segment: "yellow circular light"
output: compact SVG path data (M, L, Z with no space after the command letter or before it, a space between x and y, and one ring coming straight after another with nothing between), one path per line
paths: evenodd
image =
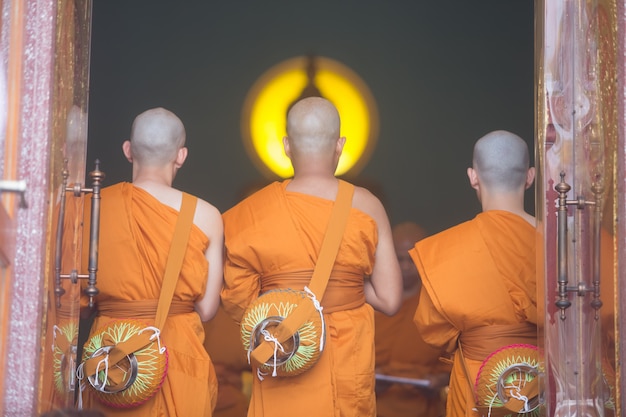
M307 71L308 57L302 56L285 61L273 67L260 77L248 94L244 107L242 122L242 133L248 154L260 170L267 176L277 175L283 179L293 176L293 169L289 159L284 152L282 140L286 133L286 114L292 103L299 97L309 81ZM315 73L314 82L323 97L329 100L336 106L341 118L341 136L346 136L346 142L336 173L339 177L347 173L357 174L367 162L375 145L378 132L378 114L372 95L363 81L350 69L336 61L323 57L315 57Z

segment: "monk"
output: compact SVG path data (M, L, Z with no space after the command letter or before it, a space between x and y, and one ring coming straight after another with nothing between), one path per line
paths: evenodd
M436 348L442 348L454 355L446 407L447 417L476 416L473 387L481 364L488 355L502 347L513 344L536 344L537 304L535 266L535 218L524 211L524 194L534 181L535 168L529 167L528 146L519 136L506 131L495 131L485 135L476 142L473 153L473 166L467 169L470 184L476 191L483 210L475 218L417 242L410 253L424 284L414 319L425 341Z
M420 240L427 236L426 230L418 224L411 222L403 222L392 227L392 233L395 251L401 268L403 281L403 299L401 309L391 317L375 311L375 322L376 370L378 377L376 386L377 398L377 417L442 417L445 411L445 389L449 380L450 365L440 360L443 351L434 348L424 342L413 321L422 285L416 268L408 252ZM409 383L391 383L385 378L390 376L419 380L428 385L413 385Z
M382 202L366 189L355 186L348 221L321 305L326 324L326 343L320 357L313 367L296 376L266 376L261 381L256 362L252 361L253 387L248 417L312 416L364 417L376 415L374 385L374 309L390 315L397 311L401 302L401 274L394 251L389 221ZM272 289L285 288L302 291L310 280L340 184L334 174L346 140L340 136L340 119L337 109L327 100L317 96L299 100L290 110L287 117L287 136L283 138L284 149L294 168L294 178L270 184L224 213L225 241L226 252L222 301L228 313L239 323L247 306L261 294Z
M132 125L130 140L125 141L122 146L124 154L132 166L132 183L123 182L104 188L101 193L101 208L98 273L97 316L93 324L91 334L112 319L137 319L150 324L154 321L170 244L184 193L171 186L177 172L184 164L188 151L185 145L186 133L182 122L174 113L162 108L153 108L138 115ZM200 417L211 416L216 401L217 383L214 368L204 347L204 333L202 322L210 320L217 312L223 277L223 224L220 212L205 200L197 199L192 227L169 313L159 335L168 355L168 370L160 390L146 402L133 408L112 408L98 402L89 386L82 393L85 407L101 410L109 417L121 416ZM81 384L89 384L86 379Z

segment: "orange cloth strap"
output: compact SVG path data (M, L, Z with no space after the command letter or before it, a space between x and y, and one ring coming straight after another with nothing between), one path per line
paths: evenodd
M537 345L537 326L528 322L523 323L508 325L496 325L486 326L462 332L459 339L459 345L463 345L463 355L469 359L479 361L483 361L493 352L505 346L516 344L526 344Z
M167 261L160 296L156 310L155 327L161 330L169 311L172 297L180 271L187 246L197 202L197 198L183 192L182 202ZM143 348L153 342L153 332L148 332L137 333L125 341L117 344L110 349L106 358L102 355L94 356L84 362L85 375L91 376L96 373L102 361L106 361L108 367L112 367L120 361L132 353Z
M88 376L94 375L98 370L103 369L102 364L106 364L106 368L114 368L116 364L129 355L145 347L154 341L152 337L154 333L150 331L140 333L136 333L125 341L119 343L114 346L108 352L103 352L97 356L93 356L84 362L84 374Z
M339 180L338 192L320 251L311 280L308 287L317 299L321 300L327 285L345 229L351 208L354 189L352 184ZM313 302L300 303L276 328L274 336L280 344L291 337L308 319L316 308ZM251 353L252 358L259 363L264 363L273 355L274 347L269 342L264 340Z
M309 287L319 300L321 300L328 282L344 233L352 204L354 186L340 179L337 196L318 258Z
M149 300L109 300L98 303L98 311L100 315L111 317L117 317L143 319L153 320L155 318L158 304L158 299L153 299ZM189 313L194 311L194 304L192 301L172 300L171 303L168 316Z
M182 200L180 212L177 220L176 227L169 252L162 286L155 319L155 327L161 329L168 315L171 302L188 244L197 202L197 198L187 193L182 193Z

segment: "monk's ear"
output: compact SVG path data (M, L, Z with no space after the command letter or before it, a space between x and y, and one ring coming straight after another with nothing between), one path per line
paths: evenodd
M345 145L346 139L345 137L340 137L337 141L336 148L336 152L337 156L340 156L342 152Z
M283 139L283 144L285 155L291 160L292 158L289 141L287 136L284 136Z
M527 189L531 187L534 181L536 172L535 167L532 167L528 169L526 179L525 185L525 189Z
M131 147L131 142L128 140L126 140L123 144L122 146L123 152L127 160L131 163L133 162Z
M478 176L477 175L476 170L471 167L467 169L467 173L471 187L476 190L478 190L479 186Z
M175 162L176 168L180 168L184 163L188 155L188 148L184 147L183 147L178 150L177 155Z

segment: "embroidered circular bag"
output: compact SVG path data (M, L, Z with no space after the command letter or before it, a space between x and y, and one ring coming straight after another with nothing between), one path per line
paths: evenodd
M113 407L124 408L135 407L145 402L158 392L166 375L168 367L168 352L161 343L158 329L137 320L126 319L124 320L114 320L106 324L91 336L84 346L83 355L83 363L79 369L79 378L81 373L85 373L84 368L85 361L95 358L99 358L95 371L92 375L83 375L88 379L90 389L94 392L97 399L104 404ZM109 363L110 359L109 354L115 346L127 341L136 335L140 335L146 333L150 335L151 342L135 351L128 354L116 363Z
M477 408L481 415L494 417L501 416L525 416L532 417L539 416L538 384L538 369L539 363L537 346L527 344L512 344L504 347L494 352L485 359L477 375L475 386Z
M264 340L273 343L274 349L273 356L264 363L258 364L261 375L270 373L274 376L296 376L311 368L318 360L324 348L325 336L325 327L323 315L319 306L307 292L288 289L277 289L266 292L256 299L246 310L241 321L241 336L244 347L248 353L249 361L251 352ZM280 344L273 336L273 330L301 303L312 303L317 304L306 322L288 339Z

